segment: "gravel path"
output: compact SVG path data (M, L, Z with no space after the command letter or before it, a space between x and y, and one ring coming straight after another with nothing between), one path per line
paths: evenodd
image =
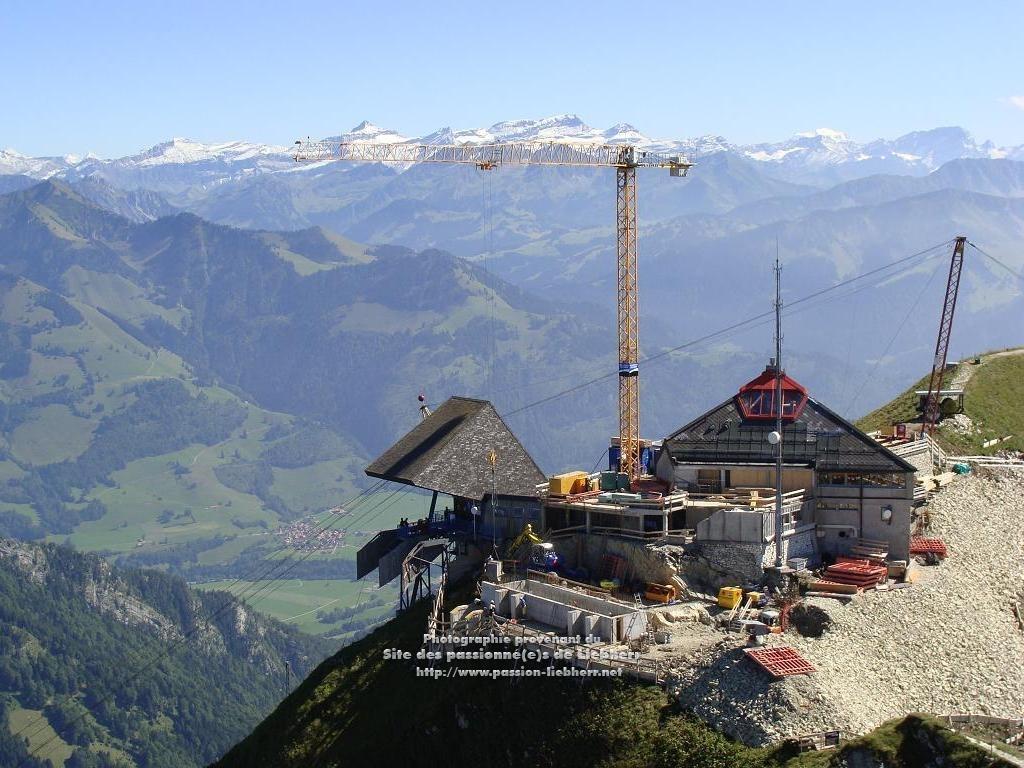
M1009 605L1024 593L1024 474L984 477L972 474L946 487L931 503L933 533L945 539L951 555L939 566L921 569L922 580L907 589L868 593L849 604L814 598L807 601L827 611L833 624L820 638L799 637L792 631L772 641L796 647L818 670L813 674L774 681L744 657L734 638L703 654L695 666L681 670L674 689L683 705L730 735L753 745L820 730L838 729L848 734L862 733L891 718L917 711L937 713L970 712L1019 718L1024 712L1024 636Z
M975 373L979 366L973 364L973 357L959 363L954 375L945 388L954 389L963 389ZM994 358L1019 355L1024 354L1024 348L1015 348L985 355L982 357L982 366L987 361Z

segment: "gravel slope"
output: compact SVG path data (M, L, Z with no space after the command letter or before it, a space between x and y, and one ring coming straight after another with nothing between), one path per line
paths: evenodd
M921 569L922 580L908 589L869 593L847 605L832 600L811 598L810 602L828 611L833 625L819 638L800 637L792 631L774 641L795 647L818 669L815 674L772 682L728 640L704 654L696 666L680 670L675 688L682 704L733 737L754 745L784 737L833 728L849 733L862 733L891 718L917 711L937 713L972 712L1019 718L1024 712L1024 637L1009 606L1024 590L1024 474L970 475L946 487L931 503L933 533L944 538L951 554L940 566Z

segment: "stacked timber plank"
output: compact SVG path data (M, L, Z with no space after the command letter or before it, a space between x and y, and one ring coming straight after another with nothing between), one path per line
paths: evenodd
M855 558L873 561L878 564L883 563L888 555L888 542L882 541L860 538L853 546L850 551Z

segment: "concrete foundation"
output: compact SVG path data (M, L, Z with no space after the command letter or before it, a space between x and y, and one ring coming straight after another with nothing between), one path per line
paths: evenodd
M563 636L593 636L611 644L642 636L646 632L647 622L646 613L618 601L597 597L565 587L533 580L515 580L500 584L485 581L481 583L481 597L485 607L493 603L496 612L501 616L543 624Z

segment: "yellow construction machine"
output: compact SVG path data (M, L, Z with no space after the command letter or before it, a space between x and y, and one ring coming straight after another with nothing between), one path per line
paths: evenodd
M562 558L554 548L553 544L547 542L533 531L531 524L527 523L520 534L511 542L506 551L506 558L522 561L522 549L529 544L529 550L526 559L529 567L547 572L560 570L562 563Z

